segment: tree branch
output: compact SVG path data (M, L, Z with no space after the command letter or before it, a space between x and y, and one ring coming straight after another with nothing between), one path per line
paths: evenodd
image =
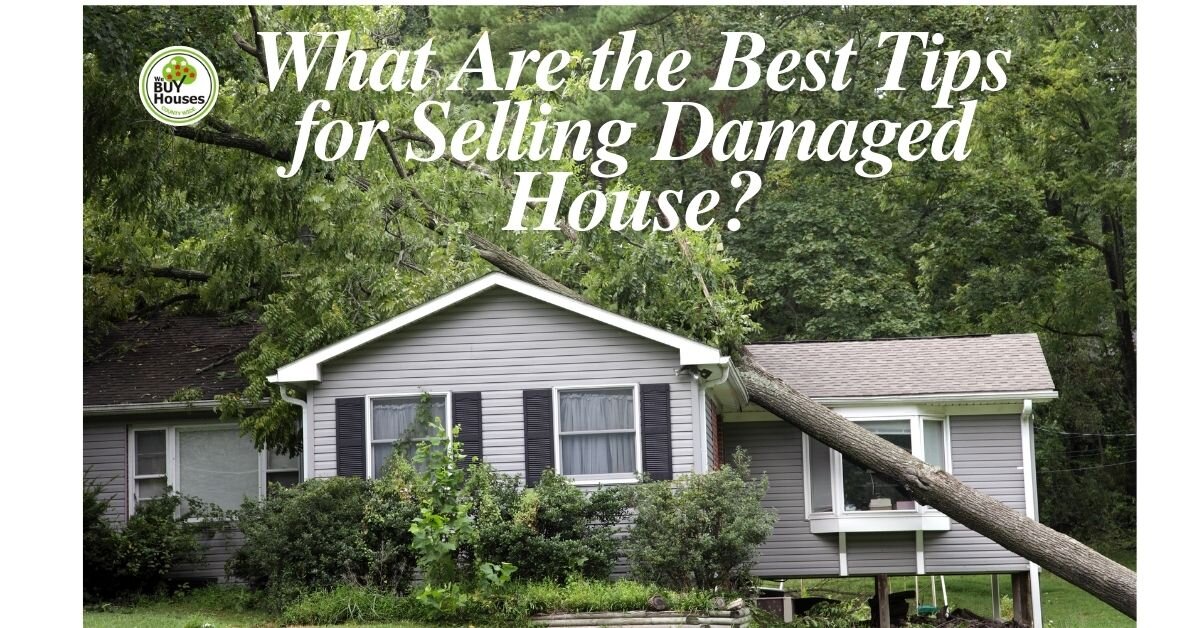
M99 266L85 260L83 267L84 274L101 274L125 276L146 275L162 278L167 278L185 281L193 281L204 282L210 280L210 275L201 271L168 267L152 267L141 271L129 270L121 266Z

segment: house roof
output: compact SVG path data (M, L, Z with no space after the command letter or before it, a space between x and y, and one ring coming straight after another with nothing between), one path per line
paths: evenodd
M769 343L747 345L746 349L761 366L801 393L819 399L1020 393L1029 398L1054 398L1054 385L1036 334L1003 334L997 335L844 341Z
M279 383L320 382L321 378L320 365L325 362L485 291L498 287L510 290L659 343L679 349L680 365L719 364L722 357L717 349L613 313L600 308L498 272L494 272L394 317L279 368L275 375L268 377L269 381Z
M233 360L262 328L254 322L230 324L217 317L205 316L170 316L122 323L106 336L94 357L83 364L83 404L85 408L134 404L164 404L174 401L211 401L215 395L241 390L245 385ZM197 389L199 394L183 394L184 389Z

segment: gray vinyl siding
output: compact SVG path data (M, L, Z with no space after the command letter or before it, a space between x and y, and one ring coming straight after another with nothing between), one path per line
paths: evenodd
M754 474L767 473L771 485L763 505L775 509L779 517L774 533L761 548L755 575L766 577L833 575L839 574L838 534L812 534L804 515L804 497L802 432L785 422L784 421L727 422L722 425L725 448L722 455L728 460L738 446L750 452ZM952 472L966 483L1024 513L1025 500L1020 419L1018 415L950 417ZM925 573L997 573L1028 570L1028 562L953 520L949 532L924 532ZM890 533L847 533L846 538L847 571L850 576L883 573L899 575L917 572L916 536L913 532Z
M85 479L101 487L100 499L108 500L109 505L105 516L113 523L124 523L127 511L128 479L127 471L128 457L127 447L128 443L127 430L125 423L101 423L97 424L85 424L83 431L83 467Z
M482 392L484 459L502 472L524 476L522 390L529 389L602 384L671 383L673 471L676 475L693 470L693 414L694 384L690 377L677 375L679 350L660 344L502 288L493 288L321 365L323 381L313 389L313 458L316 477L336 474L334 399L341 397L424 391L434 392L477 391Z
M229 582L225 569L226 563L244 543L244 537L240 530L233 528L225 530L209 532L198 532L197 536L203 551L201 561L178 565L170 571L172 577L183 579L214 580L221 582Z
M956 416L951 418L952 470L954 475L964 482L1020 512L1025 512L1025 495L1020 415L988 415L984 416ZM984 573L1028 570L1028 562L957 522L952 522L950 532L926 533L924 542L926 569L932 573Z
M755 476L767 473L769 482L768 492L763 502L765 507L772 508L778 517L773 534L760 548L760 554L753 573L761 577L839 575L838 538L836 534L813 535L805 518L802 431L781 421L763 422L727 422L722 425L724 436L724 459L729 462L738 446L746 449L751 457L751 467Z
M917 558L915 538L915 532L895 532L893 533L850 533L846 534L847 570L849 575L894 574L915 574L917 569Z

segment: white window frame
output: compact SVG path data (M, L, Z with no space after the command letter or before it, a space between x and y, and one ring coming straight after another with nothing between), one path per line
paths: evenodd
M138 480L166 477L168 490L175 491L178 485L180 476L177 435L179 431L238 430L238 425L227 423L161 423L131 428L128 435L128 466L130 470L128 486L129 514L136 512L137 503L136 490ZM156 432L161 431L166 433L166 474L136 475L136 434L140 432ZM260 500L266 496L267 452L263 449L256 452L258 456L258 485L257 496ZM281 471L296 471L299 482L304 480L303 473L299 467L301 456L295 457L297 467L293 469L271 469L272 472Z
M172 470L175 464L173 431L169 427L161 426L154 427L140 427L129 430L128 439L128 456L129 480L128 493L129 515L136 511L139 500L137 494L137 485L139 480L148 479L166 479L167 490L173 490L173 474ZM140 432L164 432L164 472L160 474L137 474L137 464L136 435Z
M374 478L374 445L377 444L373 436L373 401L379 399L415 398L419 399L427 394L430 398L439 397L445 397L445 417L443 417L443 427L448 438L453 442L452 419L452 393L448 391L414 391L409 390L368 395L365 398L365 413L366 465L367 478ZM397 439L389 441L379 440L379 444L387 442L395 443Z
M579 385L552 387L553 411L553 430L555 458L555 470L573 483L583 485L628 484L637 483L643 472L642 447L642 421L640 405L640 386L636 383L609 383L603 384ZM627 389L632 390L634 410L635 468L634 473L571 475L563 474L561 438L561 422L559 398L560 393L580 390L613 389Z
M830 446L830 471L833 507L833 512L814 512L812 508L811 437L805 432L802 438L805 516L813 533L826 533L904 531L943 531L949 529L949 518L932 507L917 502L915 510L845 511L843 464L843 454ZM913 413L852 415L845 418L856 423L908 421L912 443L912 455L925 461L924 440L924 421L941 421L946 473L952 473L952 463L949 415L917 411Z

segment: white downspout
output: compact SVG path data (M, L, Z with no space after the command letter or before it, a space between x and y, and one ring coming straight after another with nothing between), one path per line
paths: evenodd
M306 480L312 477L310 449L309 424L309 413L307 401L291 396L287 390L287 385L283 383L278 384L282 400L300 407L302 412L301 429L302 427L302 466L303 472L301 480Z
M732 370L731 359L727 356L722 356L718 364L722 369L721 379L710 381L700 381L698 388L700 398L698 403L700 415L701 456L703 461L702 472L710 471L709 448L709 423L707 413L707 391L711 388L725 383L728 379Z
M1035 466L1034 438L1032 421L1033 403L1031 399L1025 399L1023 405L1021 420L1021 425L1023 440L1023 465L1024 469L1026 514L1035 521L1039 520ZM1042 628L1042 614L1040 590L1040 567L1031 561L1030 565L1030 582L1033 622L1033 628Z

